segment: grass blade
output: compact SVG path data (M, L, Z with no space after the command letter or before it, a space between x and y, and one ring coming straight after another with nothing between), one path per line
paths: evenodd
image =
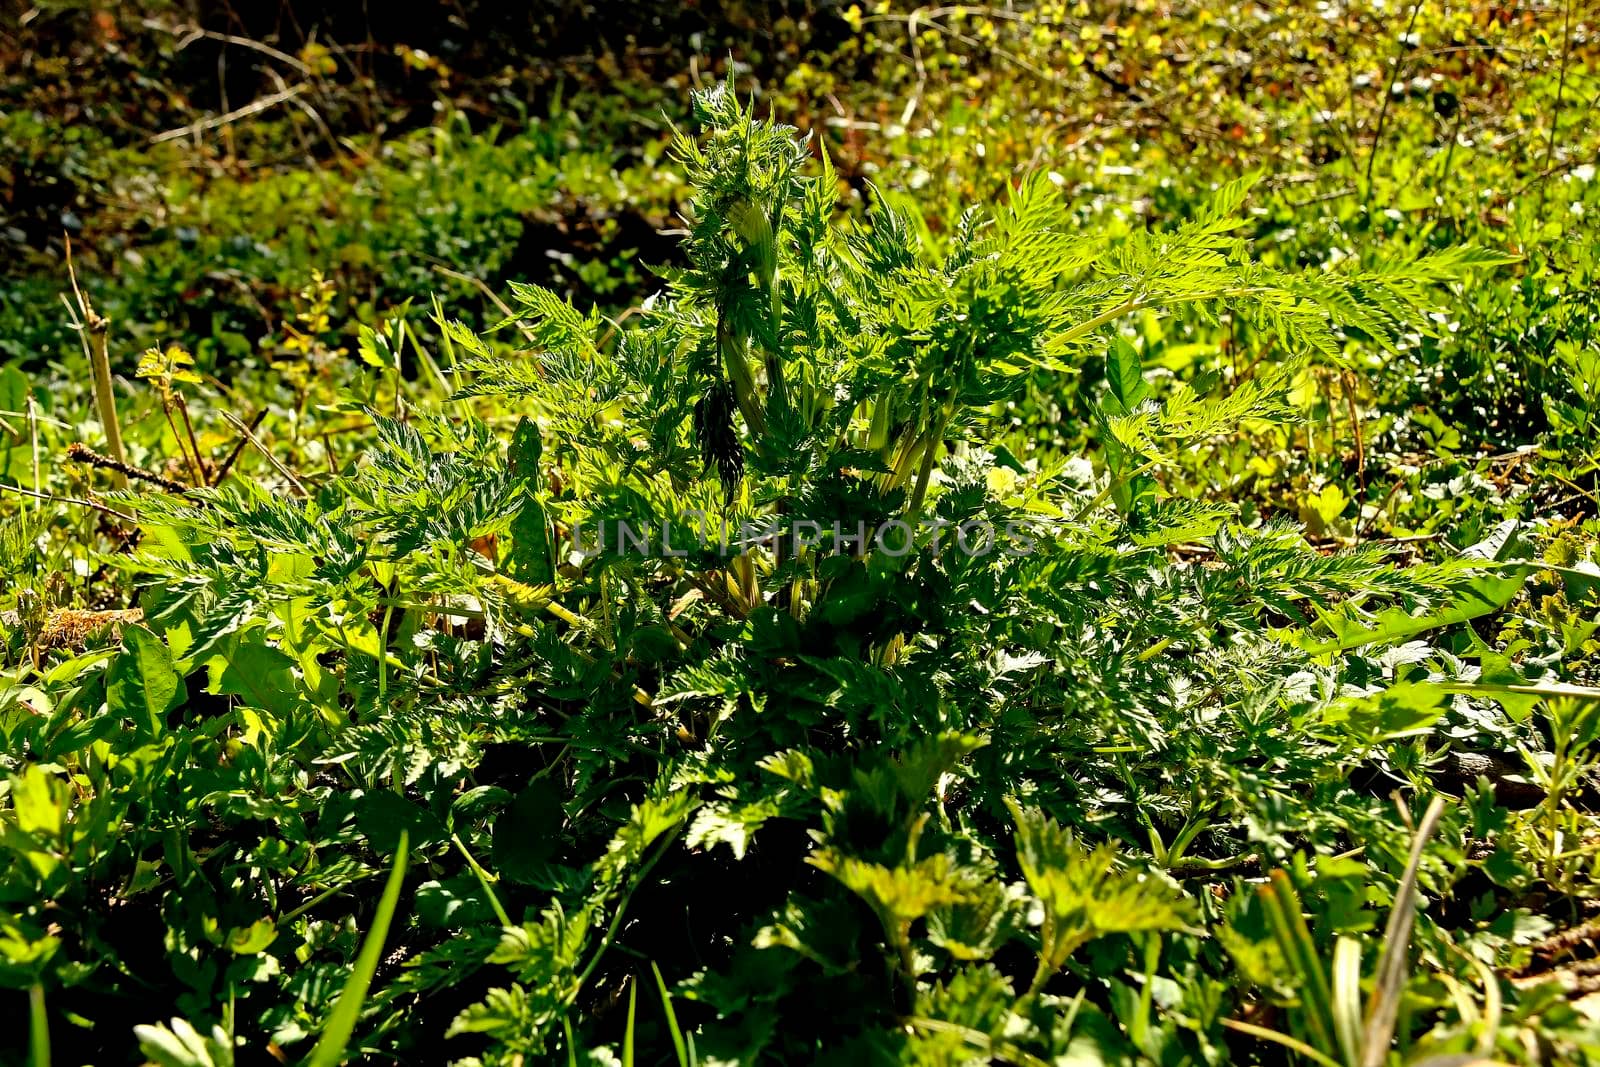
M1393 1036L1401 993L1407 970L1409 945L1416 912L1416 882L1425 845L1434 831L1446 805L1443 796L1434 796L1415 832L1406 869L1399 885L1383 938L1383 950L1378 963L1376 985L1369 1005L1363 1042L1362 1067L1381 1067L1387 1056Z
M1360 984L1361 972L1361 946L1359 940L1341 935L1336 942L1333 955L1332 980L1332 1012L1340 1051L1345 1064L1358 1063L1361 1046L1362 1000Z
M1224 1017L1219 1022L1227 1028L1278 1044L1298 1053L1323 1067L1343 1067L1339 1063L1310 1045L1289 1035L1264 1027Z
M1327 977L1313 939L1306 924L1298 896L1287 875L1282 870L1273 870L1269 883L1258 888L1271 929L1290 966L1299 974L1303 1012L1319 1046L1330 1051L1336 1048L1336 1032Z
M407 867L409 840L408 831L401 829L394 864L380 900L371 928L363 942L354 967L336 1003L322 1034L307 1063L307 1067L337 1067L344 1061L345 1053L382 953L387 934L396 910Z
M622 1067L634 1067L635 1059L635 1034L636 1018L637 980L629 985L629 995L628 1012L621 1059Z
M658 966L652 961L651 966L664 1011L675 1050L679 1067L693 1067L693 1059L688 1050L673 1008L670 995Z

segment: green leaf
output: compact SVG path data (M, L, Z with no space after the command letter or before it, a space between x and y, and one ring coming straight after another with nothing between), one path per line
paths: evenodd
M1337 701L1323 712L1323 722L1368 743L1393 740L1426 733L1446 710L1448 694L1435 684L1404 682L1376 694Z
M366 794L359 802L357 824L375 851L385 853L399 848L402 841L412 840L422 844L444 837L444 827L432 813L395 792L387 789L379 789Z
M1130 415L1149 394L1149 387L1143 376L1141 357L1127 340L1119 336L1113 340L1106 355L1105 370L1109 394L1105 406L1112 415Z
M1016 820L1016 852L1026 882L1043 907L1041 964L1050 971L1059 969L1077 948L1093 939L1112 933L1187 929L1195 909L1172 884L1122 868L1113 847L1104 843L1091 850L1081 845L1072 831L1038 812L1031 811L1008 799L1007 804Z
M512 521L510 532L511 539L510 573L520 581L534 585L545 585L555 582L555 572L550 537L550 529L544 506L538 501L529 497Z
M184 1018L173 1018L170 1024L140 1025L133 1028L141 1052L154 1067L232 1067L234 1060L231 1040L219 1025L213 1027L209 1035L202 1035Z
M15 367L7 366L0 369L0 475L10 482L19 483L31 479L31 452L26 419L27 405L30 383L26 375Z
M540 464L543 452L542 439L538 424L524 416L518 422L507 452L507 461L511 474L523 487L523 504L513 519L510 530L511 544L509 568L512 575L529 584L546 584L554 582L555 572L549 520L544 506L535 495L543 484Z
M130 718L148 731L152 739L164 732L166 714L186 701L187 693L184 682L174 670L172 657L166 643L144 626L129 626L123 630L121 650L108 667L106 683L108 709L111 715Z
M1360 617L1334 612L1322 612L1319 622L1332 634L1328 639L1318 640L1303 632L1279 632L1291 643L1314 655L1340 652L1375 644L1393 644L1426 632L1468 621L1502 609L1520 591L1531 568L1518 568L1515 573L1503 577L1485 576L1471 580L1444 607L1415 615L1398 608L1388 610L1373 617Z
M13 779L11 796L19 830L55 840L61 835L67 803L68 786L38 764L29 764L19 777Z
M237 955L251 955L261 952L273 942L277 935L277 929L273 921L267 918L262 918L248 926L234 928L229 931L225 943L227 949Z
M442 881L429 881L417 887L415 903L418 920L425 926L444 929L457 929L486 922L494 918L493 910L478 879L470 874L464 874Z
M358 350L360 358L366 365L380 369L393 365L393 356L386 336L378 333L370 326L360 325L358 332Z
M539 485L542 450L542 438L537 423L523 416L516 425L508 451L508 464L512 475L531 489L537 489Z
M238 696L245 704L282 716L288 715L298 702L298 687L293 673L294 659L279 649L266 645L257 633L238 642L224 642L223 650L209 662L209 689L213 694Z
M693 1060L691 1049L687 1046L672 1004L672 1000L658 966L652 961L651 968L667 1021L671 1038L679 1067L691 1067Z
M1515 667L1509 658L1485 646L1479 652L1480 671L1478 681L1508 687L1493 694L1514 722L1523 722L1530 715L1534 707L1541 698L1537 695L1516 692L1512 687L1526 686L1529 682Z
M635 1061L635 1032L638 984L636 980L629 983L629 994L627 1016L623 1039L622 1062L622 1067L634 1067Z
M564 819L560 794L546 779L539 779L523 789L495 821L492 838L492 860L497 873L511 881L525 881L537 876L550 861L558 841Z

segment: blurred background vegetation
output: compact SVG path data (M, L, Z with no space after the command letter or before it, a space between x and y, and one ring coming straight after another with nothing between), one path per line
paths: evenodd
M640 6L626 3L438 4L389 16L359 4L52 3L10 8L0 44L0 356L29 369L74 359L79 347L62 307L69 242L77 275L97 308L116 324L115 364L130 371L145 346L181 341L205 372L267 363L293 339L298 295L319 273L333 289L330 324L345 341L408 301L493 310L486 290L534 280L617 313L645 296L671 255L681 183L661 157L690 87L727 74L808 131L859 196L868 181L890 193L912 193L935 234L971 199L992 196L1026 170L1042 168L1068 192L1085 225L1130 228L1178 216L1211 185L1254 169L1272 176L1253 201L1264 255L1305 265L1467 239L1513 250L1538 247L1516 284L1473 295L1454 334L1463 341L1350 384L1364 404L1379 399L1406 445L1513 448L1552 428L1546 397L1565 391L1571 373L1556 350L1564 337L1583 343L1593 317L1592 223L1596 44L1587 5L1370 1L1225 5L1154 3L912 6L773 1ZM1232 358L1250 358L1250 338L1225 337ZM1405 405L1427 393L1432 408L1411 418Z
M1387 357L1359 344L1345 365L1311 365L1299 380L1302 426L1197 450L1195 491L1239 496L1255 516L1286 513L1335 540L1367 532L1471 544L1511 511L1594 504L1593 398L1600 390L1595 273L1597 43L1593 7L1568 0L1530 3L1358 0L1220 5L1144 0L983 6L824 2L441 4L389 14L355 3L49 3L8 7L0 47L0 346L6 476L45 491L37 454L96 439L71 279L112 326L108 355L125 391L144 350L175 344L192 354L205 391L318 465L361 446L360 436L311 424L361 372L359 332L401 324L418 348L397 358L404 378L417 380L437 339L430 301L476 327L500 320L507 282L532 280L617 317L649 295L676 254L683 181L664 154L690 89L726 77L804 131L833 162L857 211L870 184L920 217L933 241L971 201L994 198L1025 173L1041 169L1067 193L1077 219L1109 236L1186 217L1217 183L1259 170L1248 237L1265 263L1316 266L1471 242L1523 256L1520 264L1463 293L1444 330ZM1216 371L1236 378L1275 353L1272 339L1197 311L1144 339L1148 362L1185 381ZM1052 377L1014 406L1045 448L1079 443L1083 393ZM131 396L124 429L136 461L172 455L162 408ZM91 472L72 465L54 472L55 490L82 495ZM196 428L203 448L227 451L237 434L223 423ZM19 422L30 390L43 418Z

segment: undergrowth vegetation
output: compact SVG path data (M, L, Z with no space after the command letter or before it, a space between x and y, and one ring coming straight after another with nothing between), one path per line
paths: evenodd
M306 75L305 108L239 135L281 148L321 128L331 143L258 173L197 144L227 120L138 148L113 126L53 142L63 114L44 81L8 85L11 200L72 174L81 234L53 277L41 200L7 234L31 250L6 277L0 384L0 987L13 1016L0 1056L18 1063L449 1063L1566 1064L1600 1061L1593 958L1600 953L1600 551L1596 544L1600 346L1594 268L1593 21L1581 11L1302 6L1246 13L1031 7L845 8L771 23L768 98L693 61L672 84L585 85L533 112L491 77L492 127L455 105L483 86L413 43L395 50L441 96L433 128L355 130L383 98L366 46L254 39L147 17L160 39L220 41Z

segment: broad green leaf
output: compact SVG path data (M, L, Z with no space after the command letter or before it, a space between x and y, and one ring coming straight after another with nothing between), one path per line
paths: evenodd
M1514 558L1523 558L1520 551L1522 546L1517 535L1522 525L1517 519L1507 519L1498 524L1484 539L1462 551L1462 558L1490 561L1503 561Z
M511 881L524 881L537 876L553 856L564 819L560 794L547 780L541 778L523 789L495 821L492 839L492 855L494 868Z
M238 696L245 704L282 716L289 714L297 702L297 686L293 673L294 660L281 650L265 645L258 632L234 641L224 642L219 653L208 662L210 688L214 694Z
M1527 686L1528 680L1515 667L1509 658L1483 645L1478 655L1480 666L1478 681L1504 687L1503 691L1497 691L1494 696L1514 721L1521 722L1525 720L1539 700L1538 696L1515 692L1514 687ZM1482 645L1481 641L1475 640L1475 644Z
M1446 710L1448 694L1436 685L1424 682L1416 683L1402 682L1373 695L1344 699L1329 706L1322 714L1322 722L1369 744L1426 733Z
M16 367L6 366L0 369L0 476L13 483L31 484L31 463L32 457L26 415L30 384L26 375Z
M1111 844L1101 844L1091 850L1084 847L1071 830L1036 811L1027 810L1009 798L1006 803L1016 822L1016 854L1027 884L1043 908L1041 961L1050 970L1059 969L1074 951L1090 940L1112 933L1186 929L1194 913L1190 901L1169 883L1122 868Z
M358 351L362 362L369 366L381 369L393 365L393 355L390 350L387 337L379 333L369 326L361 325L358 331Z
M519 581L534 585L546 585L554 582L555 574L548 521L544 509L540 502L530 497L512 521L511 530L512 546L510 571Z
M252 955L260 952L270 945L277 936L277 928L271 919L261 918L248 926L234 928L229 931L225 943L228 950L238 955Z
M508 451L508 464L512 474L531 489L537 489L539 485L542 450L542 438L538 425L531 419L524 417L517 422Z
M494 912L478 879L470 874L464 874L441 881L435 880L424 883L417 888L415 906L419 921L426 926L444 929L456 929L493 920Z
M143 626L128 626L123 631L122 646L107 671L107 706L111 715L131 718L154 737L164 732L166 714L188 698L185 684L175 671L169 649L159 637Z
M936 908L962 903L975 899L981 883L977 872L957 865L946 854L937 854L910 866L889 867L864 861L829 847L813 853L806 861L828 873L869 904L887 922L909 922L923 917Z
M1143 376L1143 370L1140 355L1127 340L1119 336L1112 341L1105 358L1105 372L1109 394L1106 405L1109 412L1114 415L1131 414L1149 394L1149 387Z
M220 1025L213 1026L209 1035L202 1035L187 1020L175 1016L169 1025L140 1025L133 1028L142 1054L156 1067L232 1067L234 1060L231 1040Z
M63 828L67 802L68 786L38 764L29 764L19 776L13 779L11 797L19 829L27 833L53 839L60 837Z
M445 837L444 827L430 811L389 789L377 789L362 797L357 807L357 826L376 852L385 853L397 849L401 841L410 840L421 844Z

